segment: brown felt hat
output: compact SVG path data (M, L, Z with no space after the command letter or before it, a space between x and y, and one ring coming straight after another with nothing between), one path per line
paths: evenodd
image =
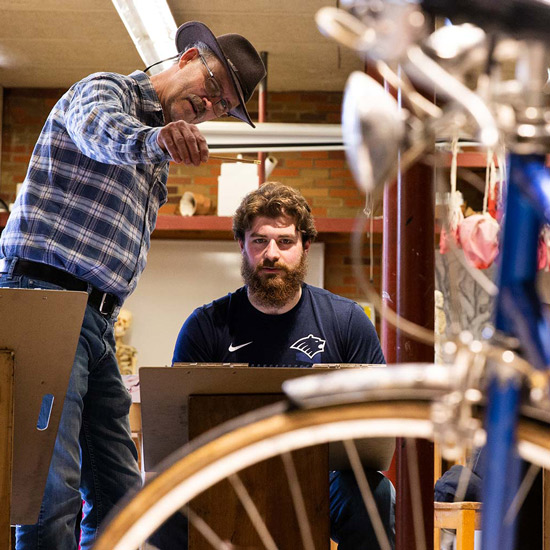
M240 103L228 113L254 127L246 108L246 103L250 98L256 87L266 74L265 67L257 51L247 39L237 34L226 34L215 37L208 27L200 22L192 21L184 24L179 27L176 34L176 44L178 52L182 53L198 42L202 42L208 46L223 64L231 78Z

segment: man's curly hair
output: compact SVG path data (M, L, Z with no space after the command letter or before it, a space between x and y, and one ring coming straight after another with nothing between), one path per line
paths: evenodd
M297 229L302 235L302 242L314 241L317 233L310 207L301 193L296 189L277 182L266 182L257 189L247 194L237 209L233 217L233 231L235 239L244 241L246 231L250 230L256 217L261 216L272 218L287 216L293 220Z

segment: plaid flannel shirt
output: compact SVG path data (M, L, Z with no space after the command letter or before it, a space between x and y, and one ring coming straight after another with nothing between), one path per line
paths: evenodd
M143 269L159 207L166 201L169 157L158 145L157 136L164 119L160 102L148 77L143 72L137 71L128 76L110 73L96 73L73 85L56 104L49 116L34 149L24 184L0 239L0 258L21 258L47 264L62 269L90 283L102 291L116 294L122 302L132 292Z

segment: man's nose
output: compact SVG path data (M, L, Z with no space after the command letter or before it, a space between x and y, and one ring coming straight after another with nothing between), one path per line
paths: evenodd
M279 258L280 252L275 240L270 240L266 248L265 253L265 257L270 260L275 260Z

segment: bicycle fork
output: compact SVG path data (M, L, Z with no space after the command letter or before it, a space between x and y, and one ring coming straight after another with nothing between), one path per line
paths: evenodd
M545 370L550 364L550 324L536 292L537 259L539 235L542 224L550 222L550 174L546 168L544 155L527 155L511 154L509 161L509 175L500 256L499 279L499 295L496 301L495 327L502 336L515 339L523 353L534 367ZM490 376L486 425L487 439L483 480L484 505L482 519L483 536L482 545L483 550L510 550L514 548L516 529L515 523L508 512L520 484L521 464L516 451L516 427L519 411L521 380L519 374L504 364L493 365Z

